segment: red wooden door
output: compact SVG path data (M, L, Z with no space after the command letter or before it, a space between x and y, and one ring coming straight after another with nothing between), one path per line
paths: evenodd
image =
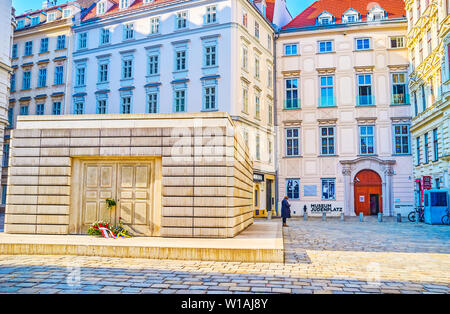
M371 194L372 196L372 207L374 200L374 195L378 195L378 200L379 212L382 213L382 182L380 176L375 172L371 170L363 170L356 175L354 181L354 194L355 210L355 214L358 215L362 212L366 216L371 215Z

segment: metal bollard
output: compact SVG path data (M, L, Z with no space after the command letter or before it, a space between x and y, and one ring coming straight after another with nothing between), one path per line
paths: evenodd
M397 223L401 223L402 221L402 217L400 213L398 213L397 216Z
M322 221L326 221L326 213L325 211L322 215Z
M305 211L303 218L304 218L304 221L307 221L308 219L308 215Z
M340 216L340 220L342 221L346 220L345 219L344 213L341 213Z
M359 216L360 216L360 222L363 222L364 220L364 216L362 212L361 212Z
M383 217L382 213L378 213L378 222L382 222L383 221Z

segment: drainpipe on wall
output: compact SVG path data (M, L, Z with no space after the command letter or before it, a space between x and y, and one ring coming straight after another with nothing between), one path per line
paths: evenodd
M275 176L275 208L277 214L278 212L279 197L278 170L278 131L277 108L277 83L276 79L277 75L277 57L276 40L279 36L278 30L276 30L274 35L273 42L273 55L274 59L273 66L273 101L274 99L273 108L273 119L275 132L274 151Z

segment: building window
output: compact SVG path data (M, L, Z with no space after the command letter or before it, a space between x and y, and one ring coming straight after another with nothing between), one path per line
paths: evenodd
M12 49L12 59L16 59L18 56L18 46L17 44L13 44Z
M405 37L401 36L397 36L393 37L390 37L390 48L394 49L399 48L405 48Z
M320 78L319 76L320 82L320 99L319 106L322 107L331 107L337 105L335 104L334 89L334 77L332 76L321 76Z
M375 153L374 128L374 126L361 126L359 127L360 147L360 154L363 155L371 155Z
M45 111L44 112L45 106L44 104L37 104L36 107L36 115L44 115Z
M273 87L273 73L272 68L268 68L267 71L267 87L270 89L274 88Z
M291 56L298 55L298 44L287 44L285 45L284 46L284 52L285 56Z
M151 18L150 23L150 33L153 34L157 34L159 33L160 25L160 18L158 17L154 17L156 18Z
M211 66L216 66L216 45L209 45L204 47L204 66L208 67Z
M273 155L272 141L270 140L268 140L268 161L270 165L272 162L272 153Z
M259 80L260 78L260 60L258 56L256 56L255 59L254 63L255 67L255 78Z
M8 167L9 165L9 144L4 144L3 147L3 161L2 166L4 167ZM4 188L3 193L2 197L6 200L6 192ZM2 204L5 204L5 201L2 201ZM4 187L6 187L5 185Z
M54 12L50 12L52 13L48 13L47 20L47 22L51 22L55 20L56 20L56 13Z
M33 47L33 42L31 41L29 41L25 43L25 47L24 54L25 58L27 56L31 56L33 52L32 53Z
M248 12L244 10L242 12L242 24L246 27L248 27Z
M291 157L300 155L299 144L300 144L299 135L299 128L289 128L287 129L286 130L286 156Z
M414 108L415 116L417 116L419 114L418 107L417 92L415 91L413 92L414 104Z
M122 79L132 79L133 75L133 60L131 59L123 59L122 62Z
M80 33L78 37L78 49L83 49L87 48L87 33Z
M23 90L27 90L31 88L31 71L27 71L23 72L23 77L22 88Z
M126 96L121 98L121 113L124 114L130 114L131 112L131 98L130 96Z
M147 112L150 113L157 113L158 111L158 93L156 92L152 92L154 93L148 93L147 96L147 104L148 104L147 108L148 108Z
M259 161L261 160L260 149L260 135L258 134L256 134L255 149L255 158L258 162Z
M29 105L21 105L20 108L20 113L18 114L23 115L28 115L29 113Z
M63 10L63 18L67 18L71 16L72 14L72 10L69 8L67 8Z
M254 34L257 39L261 38L260 37L259 23L255 21L255 23Z
M13 92L16 90L16 73L13 73L10 78L10 91Z
M333 42L331 41L319 41L318 43L319 53L323 53L332 52L333 50Z
M125 40L129 40L134 39L135 35L134 28L134 24L130 23L132 24L125 24L123 27L123 39Z
M203 102L204 102L203 108L205 111L216 110L217 108L217 91L216 86L207 86L205 87L204 88L204 98Z
M421 89L422 103L422 112L426 110L427 109L427 105L425 89L425 85L421 85Z
M31 26L35 26L35 25L39 24L40 20L40 17L38 16L34 17L32 17L31 20Z
M74 108L74 113L75 115L79 115L84 113L84 103L81 101L79 101L75 103Z
M268 124L271 125L273 124L273 105L272 101L269 100L268 103Z
M25 27L25 20L21 20L17 21L17 29L20 29Z
M242 68L246 70L248 70L248 48L246 46L242 46Z
M409 102L407 88L406 73L392 73L392 104L396 105L400 105L409 104Z
M109 63L100 63L99 66L99 74L98 79L99 77L99 83L103 83L108 82L108 81Z
M427 32L427 42L428 54L431 54L432 50L433 52L432 38L431 31L431 27Z
M272 36L269 33L267 36L267 47L270 52L272 52L273 40Z
M38 88L41 88L46 86L47 82L47 69L45 68L41 68L40 70L39 68L38 83Z
M242 83L242 110L243 112L248 114L248 103L249 97L248 84L244 83Z
M321 155L335 155L335 128L333 127L320 127L321 152Z
M428 133L425 133L424 136L424 161L426 165L429 161L429 146L428 137Z
M62 111L61 113L61 102L54 102L52 108L52 114L55 115L61 115Z
M86 70L84 66L82 67L77 67L76 72L76 86L84 86L85 84L85 78Z
M372 75L370 74L363 74L357 76L358 84L358 92L357 105L361 106L368 105L374 105L372 90Z
M356 50L366 50L370 49L370 38L360 38L356 39Z
M258 92L255 96L255 118L259 120L260 118L260 111L261 107L260 100L260 95Z
M97 99L97 104L96 113L99 114L106 114L107 112L107 100L105 99L99 99L98 101Z
M65 49L66 41L66 37L65 35L61 35L57 37L57 43L56 50L58 50Z
M14 118L14 108L12 107L11 106L8 110L8 128L13 128Z
M395 154L409 154L410 152L410 144L409 142L410 138L409 125L395 125L394 128L394 144Z
M217 14L217 10L215 5L211 6L206 7L205 24L215 23L216 22Z
M181 12L177 13L176 18L176 28L179 29L183 29L187 28L187 11L183 11L185 12Z
M290 200L300 200L300 179L287 179L286 182L286 194Z
M64 70L64 66L56 66L55 69L55 77L54 84L57 85L62 85L64 83L63 80Z
M285 82L285 103L284 108L287 109L296 109L300 108L299 95L298 84L298 80L297 78L294 78L290 79L286 79Z
M321 197L322 200L335 200L336 198L336 192L335 188L336 184L336 179L332 178L328 178L324 179L321 179L322 192Z
M420 137L417 137L416 140L416 154L417 166L419 166L421 162L420 145Z
M119 6L120 4L120 9L124 9L128 8L130 4L130 0L120 0Z
M100 44L102 45L109 44L110 42L110 33L109 29L102 28L100 32Z
M97 15L101 15L105 13L106 11L106 1L102 1L97 4Z
M434 161L438 161L439 157L438 142L438 129L433 129L433 145Z
M155 55L157 54L153 55L149 55L148 58L148 74L151 75L155 75L159 74L159 55Z
M176 71L181 71L186 70L186 52L185 50L181 50L176 52Z
M43 53L48 52L48 45L49 39L47 38L42 38L40 42L40 53Z
M186 90L182 89L184 90L176 90L175 93L175 98L174 111L177 112L185 112L186 98Z

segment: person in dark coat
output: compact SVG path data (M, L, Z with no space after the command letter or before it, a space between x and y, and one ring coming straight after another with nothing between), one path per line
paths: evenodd
M286 223L287 218L291 218L291 214L290 209L291 204L288 201L288 196L285 196L282 202L281 215L283 222L283 226L285 227L289 226Z

